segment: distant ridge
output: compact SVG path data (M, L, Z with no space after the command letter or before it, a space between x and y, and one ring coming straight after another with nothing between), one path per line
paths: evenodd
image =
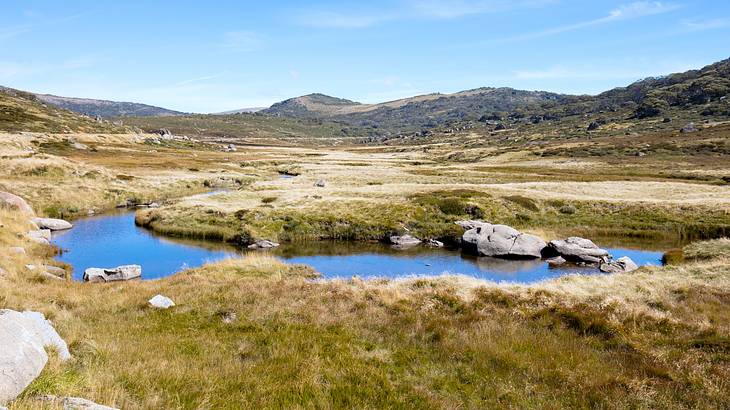
M251 113L255 113L267 109L267 107L250 107L248 108L244 108L233 110L216 113L216 115L229 115L234 114Z
M118 117L127 117L131 116L140 117L171 116L184 115L185 113L145 104L128 102L120 102L104 100L81 98L64 97L46 94L33 94L41 101L71 111L93 117L111 118Z

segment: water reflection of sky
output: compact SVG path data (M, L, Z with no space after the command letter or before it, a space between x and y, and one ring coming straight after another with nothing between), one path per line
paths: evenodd
M383 244L338 243L324 242L283 246L272 253L288 263L298 263L310 265L326 278L348 278L355 276L366 278L381 277L392 278L416 275L460 274L488 280L526 283L559 276L568 273L598 274L597 269L566 266L554 268L539 260L509 260L494 258L480 258L462 255L457 251L419 248L397 251ZM165 277L186 268L197 267L209 262L238 256L246 252L223 244L208 242L162 238L134 225L134 213L125 211L116 214L92 217L76 221L72 230L54 234L53 242L64 251L58 259L74 266L74 279L81 280L85 269L91 267L113 267L126 264L140 264L143 268L143 278L150 279ZM660 264L662 253L658 251L609 248L614 257L628 256L639 265Z

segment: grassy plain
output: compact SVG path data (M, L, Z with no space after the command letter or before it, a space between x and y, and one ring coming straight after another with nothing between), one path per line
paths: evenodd
M263 255L190 269L163 280L94 285L46 279L24 266L54 264L50 250L27 242L21 234L31 228L20 214L0 209L0 307L45 312L69 345L74 359L64 364L54 359L11 409L39 408L38 394L74 395L126 409L179 408L416 408L628 408L729 408L730 342L730 257L725 240L691 244L674 265L643 269L629 274L568 277L527 286L506 286L459 277L392 281L313 281L311 268L286 265ZM138 211L138 222L164 233L242 242L260 238L284 240L338 239L377 240L390 233L408 231L423 237L457 238L456 219L477 218L506 223L552 238L572 233L697 238L726 236L730 217L730 188L722 178L730 173L721 153L702 150L650 153L638 158L620 150L600 156L536 155L531 148L502 150L501 145L471 147L453 142L389 146L312 147L239 145L237 152L223 152L219 141L164 141L157 145L136 134L3 134L0 158L0 188L26 197L39 214L75 218L124 203L159 201L161 208ZM691 136L667 136L693 146L728 135L727 123ZM167 311L151 310L145 302L158 293L171 297L178 305ZM559 140L538 149L571 151L575 143ZM226 190L215 195L178 198L217 188ZM8 254L7 247L24 246L26 254ZM87 149L73 148L73 141L87 145ZM314 186L322 178L326 187Z

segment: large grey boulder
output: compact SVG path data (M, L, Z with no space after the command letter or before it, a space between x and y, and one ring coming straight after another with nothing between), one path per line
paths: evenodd
M565 240L556 240L550 241L549 246L550 249L567 260L572 262L599 263L609 258L609 252L600 248L590 240L578 237L570 237Z
M176 305L170 298L158 294L149 300L148 302L151 307L158 309L167 309Z
M2 309L0 313L0 404L13 400L39 375L47 362L48 358L45 347L51 347L55 349L60 360L65 361L71 357L66 344L51 325L41 313L28 311L24 312Z
M139 265L124 265L114 268L107 269L101 268L89 268L84 271L83 280L87 282L101 282L124 281L140 278L142 274L142 267Z
M280 246L279 243L274 242L269 240L260 240L255 242L255 243L248 246L249 249L269 249L274 248Z
M404 235L394 235L389 237L390 243L395 247L403 248L415 246L421 244L421 240L411 235L408 234Z
M487 256L509 258L541 258L543 250L547 244L540 238L534 235L522 233L515 229L505 225L495 225L487 223L478 223L475 227L466 231L462 237L462 242L464 249L480 256Z
M45 395L37 397L40 400L62 406L63 410L119 410L115 408L98 404L94 402L83 398L73 397L61 397L50 395Z
M16 209L24 213L31 215L35 214L32 208L24 199L16 195L6 192L0 191L0 207L8 208L12 209Z
M51 218L33 218L32 221L41 229L47 229L53 231L66 230L72 228L72 224L64 220Z
M639 267L635 262L628 257L625 256L610 262L602 262L599 267L602 272L609 273L626 273L631 272L638 269Z
M455 224L460 226L461 228L465 230L469 230L482 225L486 223L486 222L478 220L462 220L460 221L456 221Z

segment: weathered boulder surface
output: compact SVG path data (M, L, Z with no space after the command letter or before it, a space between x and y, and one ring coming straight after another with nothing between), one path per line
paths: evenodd
M32 221L41 229L47 229L53 231L55 231L71 229L73 225L65 220L50 218L33 218Z
M94 402L83 398L73 397L61 397L50 395L44 395L39 397L39 400L53 403L54 404L62 406L64 410L119 410L115 408L98 404Z
M39 244L48 245L50 244L51 235L51 231L47 229L40 229L38 230L33 230L28 232L26 236L31 241Z
M84 281L91 282L100 282L123 281L140 278L142 274L142 267L139 265L125 265L110 269L98 268L90 268L85 270L83 277Z
M159 309L167 309L176 305L170 298L158 294L149 300L148 302L151 307Z
M48 359L45 347L51 347L55 349L59 357L63 362L71 357L66 344L51 325L41 313L26 311L21 313L13 310L1 309L0 314L0 403L6 403L14 399L40 374Z
M408 234L404 235L394 235L389 237L389 241L393 246L402 248L415 246L421 244L421 240L411 235Z
M465 230L469 230L482 225L486 223L486 222L478 220L463 220L459 221L456 221L455 224L458 225Z
M426 246L434 248L439 248L444 247L444 243L435 239L428 239L425 243Z
M462 237L462 242L464 249L469 252L475 253L480 256L486 256L510 258L541 258L543 250L547 244L540 238L534 235L522 233L511 227L504 225L495 225L487 223L479 223L474 227L466 231Z
M610 262L602 262L599 267L602 272L609 273L626 273L631 272L638 269L639 267L635 262L628 257L625 256Z
M572 262L593 263L599 263L610 258L608 251L600 248L590 240L578 237L570 237L565 240L554 240L549 243L550 250L567 260Z
M248 246L249 249L269 249L274 248L280 246L280 244L269 240L260 240L255 242L255 243Z
M35 214L31 206L22 198L16 195L6 192L0 191L0 207L3 207L12 209L16 209L24 213L31 215Z

